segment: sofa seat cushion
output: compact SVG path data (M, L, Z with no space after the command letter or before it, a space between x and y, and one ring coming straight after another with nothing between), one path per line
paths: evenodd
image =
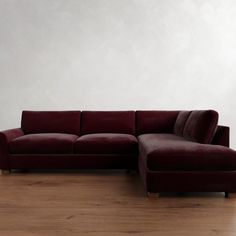
M25 135L15 139L9 144L10 152L13 154L72 154L73 152L73 145L78 136L70 134L50 133L41 133L39 134L31 134Z
M127 134L104 133L98 133L96 134L89 134L79 137L75 143L75 153L82 154L133 154L138 152L138 144L137 139L135 136Z
M150 170L155 171L194 171L203 170L207 171L230 170L236 170L236 152L229 148L222 146L216 145L202 144L190 141L176 135L172 134L145 134L138 137L139 145L140 159L140 163Z

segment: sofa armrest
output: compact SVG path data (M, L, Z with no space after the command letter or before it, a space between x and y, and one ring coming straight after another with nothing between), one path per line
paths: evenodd
M220 145L224 146L229 147L230 143L230 128L228 126L224 126L218 125L220 126L217 126L216 132L212 141L212 144L216 145Z
M9 164L7 156L8 156L8 143L14 139L16 138L24 135L24 132L19 128L15 128L17 129L13 129L2 131L0 133L0 169L9 169Z
M16 129L11 129L3 131L0 131L0 146L3 140L8 143L12 140L16 138L24 135L24 133L21 128L14 128Z

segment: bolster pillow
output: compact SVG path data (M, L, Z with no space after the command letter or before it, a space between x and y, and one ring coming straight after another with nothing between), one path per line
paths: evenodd
M189 140L196 142L203 143L207 144L211 142L213 138L217 127L218 119L218 114L216 111L212 110L195 110L193 111L180 111L176 120L174 127L174 134L181 136Z
M218 114L216 111L212 110L196 110L191 112L184 126L183 133L183 137L189 140L205 144L210 144L214 136L217 127L218 119Z

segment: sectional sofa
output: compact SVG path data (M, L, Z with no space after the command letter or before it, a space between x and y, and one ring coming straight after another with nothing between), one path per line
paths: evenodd
M22 111L21 128L13 129L0 132L0 168L3 173L15 169L30 169L71 168L82 169L87 168L92 169L97 168L108 169L138 169L146 192L149 196L162 192L187 192L204 191L225 192L225 196L235 196L236 190L236 152L229 148L229 127L218 125L218 113L213 110L173 111L162 111L151 111Z

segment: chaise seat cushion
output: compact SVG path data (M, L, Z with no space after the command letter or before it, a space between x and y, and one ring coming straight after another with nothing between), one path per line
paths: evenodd
M51 133L41 133L39 134L31 134L25 135L15 139L9 143L10 153L15 154L72 154L73 152L73 145L75 141L78 137L79 136L71 134Z
M80 154L136 154L138 151L138 144L137 139L135 136L127 134L109 133L98 133L96 134L89 134L79 137L75 143L75 153Z
M205 171L236 170L236 152L229 148L222 146L218 145L214 145L202 144L194 142L187 140L182 137L172 134L146 134L138 136L138 141L139 139L140 163L148 169L152 171L196 171L200 170Z

